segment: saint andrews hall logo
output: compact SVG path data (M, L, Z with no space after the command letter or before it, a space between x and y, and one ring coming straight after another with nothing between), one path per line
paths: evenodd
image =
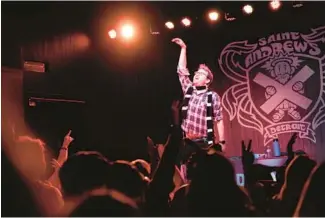
M230 120L237 118L240 124L245 127L254 129L260 132L264 137L264 145L268 144L275 137L280 134L292 132L298 132L300 138L307 138L316 144L315 129L325 121L325 51L320 48L325 45L325 26L316 29L312 29L311 33L306 35L298 32L288 32L271 35L267 37L259 39L257 43L251 44L246 41L233 42L227 45L223 50L218 61L221 69L225 75L236 83L227 90L222 97L222 103L224 108L230 116Z

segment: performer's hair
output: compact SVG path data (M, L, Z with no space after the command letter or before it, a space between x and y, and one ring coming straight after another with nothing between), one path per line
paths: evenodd
M208 85L210 85L212 82L214 77L212 72L208 66L204 64L200 64L198 70L201 69L206 70L204 71L208 72L208 76L207 77L210 81Z

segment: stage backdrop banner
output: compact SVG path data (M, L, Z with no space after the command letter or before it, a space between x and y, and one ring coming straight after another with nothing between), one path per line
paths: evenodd
M313 152L324 152L324 139L319 134L325 130L320 127L325 121L325 52L324 48L325 42L325 26L310 29L310 32L282 32L264 36L259 38L255 41L244 40L230 42L223 48L218 58L218 64L222 73L234 84L226 89L222 95L222 105L230 121L237 121L241 128L256 132L262 139L263 146L271 145L273 139L282 136L286 136L283 145L294 132L298 133L298 137L312 145L320 147ZM323 155L317 159L325 159ZM285 146L282 146L282 151L285 151Z

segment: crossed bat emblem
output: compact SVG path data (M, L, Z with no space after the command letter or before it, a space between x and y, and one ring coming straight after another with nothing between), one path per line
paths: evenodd
M276 93L260 106L260 107L266 114L270 114L277 106L285 100L288 100L306 110L312 104L312 100L301 94L297 92L292 89L293 85L297 82L304 82L308 80L315 72L308 66L304 66L293 78L284 85L261 73L257 74L253 81L265 88L269 86L273 86L276 90Z

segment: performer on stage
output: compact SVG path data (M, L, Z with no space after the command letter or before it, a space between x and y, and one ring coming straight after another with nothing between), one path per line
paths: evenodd
M203 149L209 148L217 144L220 145L222 152L226 148L224 136L224 126L220 98L216 92L209 90L209 86L213 80L213 75L210 69L202 63L194 74L193 83L189 77L189 72L187 68L186 51L186 44L180 38L175 38L171 41L177 44L181 47L180 57L177 70L184 96L184 102L182 108L182 128L184 132L185 141L189 140ZM183 163L187 161L191 154L198 148L193 148L192 143L185 143L183 154ZM215 126L218 131L219 137L219 141L216 141L214 132Z

